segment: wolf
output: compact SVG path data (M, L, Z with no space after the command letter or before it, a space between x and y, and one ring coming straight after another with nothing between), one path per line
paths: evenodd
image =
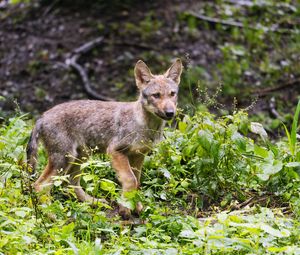
M136 64L134 70L135 79L139 92L138 100L131 102L123 102L91 100L76 100L60 104L43 113L34 126L26 149L28 165L35 171L37 157L38 141L42 141L46 150L48 159L47 165L40 176L33 185L34 189L38 192L53 185L53 177L63 172L68 174L78 200L95 203L100 200L86 193L80 185L80 162L88 157L87 149L96 148L101 153L107 153L111 158L112 166L122 187L122 195L138 189L140 184L141 171L145 155L149 152L155 143L161 138L165 122L172 119L176 113L179 85L183 67L180 59L176 59L169 69L162 75L153 75L147 65L140 59ZM131 214L131 209L119 204L119 215L127 220ZM138 214L142 211L142 204L138 202L135 209Z

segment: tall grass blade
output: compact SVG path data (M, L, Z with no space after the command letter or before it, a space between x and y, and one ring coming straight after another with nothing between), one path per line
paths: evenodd
M292 150L293 151L292 145L290 132L289 131L284 123L282 123L285 130L286 135L288 139L289 148L292 154L293 154Z
M295 112L292 125L291 135L290 139L291 138L292 155L294 156L296 151L296 144L297 140L296 136L297 132L298 123L300 111L300 100L299 100L297 105L296 112Z

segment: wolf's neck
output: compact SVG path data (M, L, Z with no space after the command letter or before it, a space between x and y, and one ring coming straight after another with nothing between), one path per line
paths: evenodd
M141 120L143 121L146 128L151 130L161 132L165 124L165 121L160 118L152 113L146 110L143 106L141 100L137 100L139 101L136 101L137 112L139 112L139 119L141 116Z

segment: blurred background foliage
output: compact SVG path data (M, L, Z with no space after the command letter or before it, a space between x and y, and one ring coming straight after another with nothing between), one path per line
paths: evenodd
M181 106L185 112L194 113L196 109L205 107L218 114L230 113L235 107L242 108L250 106L250 112L256 120L262 121L268 130L276 136L281 122L290 123L298 97L300 77L299 58L300 36L299 32L300 10L298 1L286 0L282 1L268 0L164 1L143 2L134 0L118 1L83 1L14 0L1 2L0 25L1 41L0 50L1 64L0 71L1 115L4 116L15 108L17 102L23 111L38 114L51 106L64 101L90 97L84 91L81 80L77 73L66 65L66 61L74 49L100 36L104 38L102 43L87 53L81 55L79 62L86 71L94 90L117 100L133 100L137 94L133 74L133 68L136 61L141 58L151 67L154 73L161 72L168 67L173 58L180 57L184 61L185 69L183 80L181 84Z

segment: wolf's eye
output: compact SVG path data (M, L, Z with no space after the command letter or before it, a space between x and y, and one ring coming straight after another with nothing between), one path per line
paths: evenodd
M152 97L156 98L156 99L160 98L160 93L155 93L151 95L153 96Z
M171 97L174 97L176 94L176 92L172 91L170 94Z

